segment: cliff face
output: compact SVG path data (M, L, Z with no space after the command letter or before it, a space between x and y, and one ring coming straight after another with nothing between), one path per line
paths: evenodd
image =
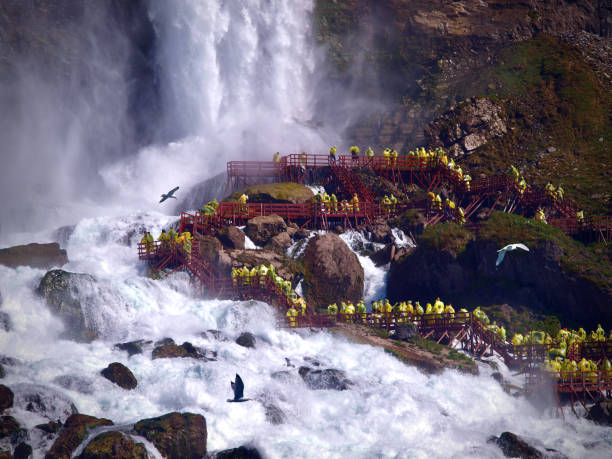
M348 142L380 149L391 146L403 154L417 146L444 146L458 154L462 166L488 173L516 165L529 183L542 185L549 181L562 182L566 192L590 213L608 213L612 210L607 177L612 140L608 126L612 111L611 84L612 16L609 3L592 0L523 1L469 0L453 2L422 0L411 1L317 0L315 11L316 36L325 46L339 78L380 100L389 102L385 110L367 113L346 131Z
M606 246L585 248L553 228L514 216L497 213L482 227L478 238L458 238L456 229L440 227L426 230L415 250L392 266L389 274L387 294L393 301L409 299L430 302L438 296L456 307L471 307L507 303L541 313L556 315L565 323L581 322L590 327L611 322L612 284L609 269L610 252ZM497 250L511 242L523 242L530 248L529 252L518 250L507 253L500 265L496 266Z

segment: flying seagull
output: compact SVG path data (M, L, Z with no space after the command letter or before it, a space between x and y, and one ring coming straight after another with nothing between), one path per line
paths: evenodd
M515 244L510 244L506 246L499 250L498 251L498 256L496 262L496 267L498 267L502 262L506 253L506 252L510 251L515 250L518 248L522 249L526 251L529 251L528 247L525 245L521 243L517 243Z
M160 203L164 202L166 199L171 198L178 199L173 195L179 188L179 186L178 186L174 188L167 193L161 195L162 199L158 202Z
M244 397L244 384L240 376L236 374L235 382L231 381L230 382L232 389L234 392L234 399L227 399L228 402L245 402L251 400Z

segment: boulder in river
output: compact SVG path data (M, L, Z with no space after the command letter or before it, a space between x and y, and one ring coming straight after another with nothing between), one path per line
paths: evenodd
M54 267L60 267L68 262L66 250L60 248L59 243L50 243L46 244L30 243L32 244L15 246L3 249L0 249L0 265L4 265L13 268L20 266L28 266L36 268L48 269Z
M87 436L88 432L95 427L113 425L113 422L107 419L90 416L82 414L72 414L66 421L58 437L53 444L50 450L46 454L45 459L61 459L70 458L72 454Z
M335 369L316 370L303 366L298 369L300 375L309 388L315 390L337 390L339 391L348 390L353 383L348 379L343 371Z
M255 348L256 346L256 339L254 335L252 333L248 332L244 332L240 334L240 336L236 339L236 343L240 345L241 346L249 348Z
M118 431L111 431L99 434L87 445L77 459L97 459L101 458L110 459L146 459L148 456L144 443L136 443L130 436Z
M106 368L101 371L102 376L121 387L128 390L131 390L137 387L137 381L131 370L124 365L118 362L113 362Z
M340 237L334 234L329 233L322 235L317 235L309 240L303 259L305 270L303 285L304 294L307 303L319 307L325 307L331 303L345 301L357 302L362 298L364 285L364 271L357 257Z
M218 230L216 235L223 245L225 247L229 249L235 249L244 250L245 246L245 240L246 240L244 232L238 228L234 226L228 226Z
M89 342L97 337L96 332L87 326L82 307L79 292L79 286L83 283L92 284L96 282L94 278L87 274L80 274L72 273L61 270L52 270L47 272L40 282L37 292L46 299L46 302L52 312L60 317L64 323L66 327L65 335L77 341Z
M251 446L239 446L241 447L225 450L219 451L215 453L211 454L211 459L262 459L262 456L257 449Z
M207 441L207 434L206 419L200 414L172 412L159 417L141 420L134 425L134 431L151 442L164 457L174 459L204 457L206 453Z
M206 359L203 353L189 342L184 342L182 345L170 344L158 346L152 352L152 359L165 358L185 358L189 357L197 359Z

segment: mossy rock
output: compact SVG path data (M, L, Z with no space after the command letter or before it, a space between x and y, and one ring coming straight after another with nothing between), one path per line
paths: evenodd
M101 419L91 416L80 414L73 414L67 419L63 429L51 448L45 457L48 459L62 459L71 457L72 454L86 437L89 430L101 426L108 426L113 425L113 422L107 419Z
M278 183L255 185L233 193L223 201L238 202L239 197L244 193L249 196L248 203L291 203L296 204L312 202L314 198L314 193L307 187L296 183L285 182Z
M97 436L92 440L78 457L78 459L95 459L99 458L116 459L146 459L148 456L144 443L137 443L128 436L118 431L112 431L103 433Z
M424 231L418 239L418 243L425 247L439 251L446 251L456 256L462 253L466 248L469 242L473 240L474 236L471 232L460 226L451 222L447 222L426 227Z

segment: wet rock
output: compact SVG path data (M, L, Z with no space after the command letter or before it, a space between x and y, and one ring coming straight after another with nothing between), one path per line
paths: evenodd
M330 233L322 235L317 235L309 240L303 259L305 270L304 280L302 285L306 301L310 305L318 307L325 307L333 302L349 301L356 302L360 300L363 294L364 282L364 271L357 257L339 236Z
M33 452L32 447L28 444L24 442L21 442L15 449L13 453L13 458L16 459L27 459L31 457Z
M67 419L59 436L55 441L45 457L45 459L65 459L70 458L72 454L83 441L90 430L96 427L113 425L113 422L107 419L90 416L82 414L73 414Z
M491 377L501 384L503 385L504 381L503 375L499 372L495 372L491 374Z
M249 446L239 446L241 447L220 451L212 454L210 459L262 459L262 456L256 448Z
M205 359L204 354L198 349L188 342L184 342L181 346L174 344L160 346L155 348L152 353L152 359L165 358L185 358L189 357L197 359Z
M60 267L68 262L66 250L60 248L59 244L55 243L43 244L32 243L32 244L16 246L4 249L0 249L0 264L13 268L20 266L28 266L36 268L48 269L52 267Z
M504 432L496 441L496 443L500 448L506 457L519 457L523 459L540 459L544 457L542 453L537 449L531 446L518 436L510 432Z
M173 412L159 417L142 420L135 424L134 431L152 443L164 457L176 459L202 457L206 454L207 434L206 419L198 414Z
M60 422L49 421L48 423L36 425L35 428L47 433L52 434L54 434L58 432L62 427L62 423Z
M0 413L6 409L12 407L14 402L14 394L12 390L8 387L4 385L0 385Z
M336 390L341 391L350 389L351 381L347 379L345 374L343 371L334 369L314 370L308 367L301 366L298 371L300 375L308 387L313 390Z
M14 394L14 406L39 415L47 419L55 421L59 420L63 422L70 416L78 412L72 400L62 393L48 387L31 384L23 383L12 386Z
M243 250L245 247L245 234L241 230L234 226L228 226L217 231L216 237L220 240L224 247L231 249L236 249Z
M376 266L379 267L385 265L390 262L395 254L396 248L391 244L387 244L386 246L370 255L370 257Z
M175 341L171 338L167 337L160 340L159 340L154 343L155 347L162 346L170 345L174 345L175 343Z
M413 324L402 324L396 326L395 331L391 338L403 341L407 341L415 338L419 336L418 328Z
M0 459L13 459L13 457L10 452L11 451L0 451Z
M292 244L291 238L288 232L283 232L274 236L266 243L265 248L269 250L279 250L284 253Z
M0 330L8 332L12 330L12 322L8 313L3 311L0 311Z
M8 356L4 355L0 355L0 364L7 366L15 366L21 364L21 363L18 359Z
M221 242L216 237L208 235L202 235L198 234L194 237L199 241L200 247L199 256L212 263L216 262L221 252L223 247Z
M55 315L59 316L66 326L65 336L76 341L89 342L97 337L96 331L86 325L86 324L79 293L80 287L83 283L92 285L96 282L94 278L87 274L79 274L71 273L61 270L53 270L47 272L38 286L37 293L44 297L48 306Z
M130 436L118 431L106 432L96 436L85 448L81 454L76 459L96 459L100 458L111 459L146 459L148 456L144 443L136 443Z
M15 433L19 431L20 426L16 419L11 416L0 416L0 439L7 438L11 438Z
M297 230L293 236L294 239L297 240L305 239L309 237L310 233L307 229L304 228L300 228L302 229Z
M259 216L247 221L246 234L256 245L261 246L265 245L271 238L281 233L286 232L287 226L284 221L283 218L277 215L271 215L267 216Z
M0 363L0 379L4 378L6 376L6 372L3 366Z
M254 335L252 333L248 332L244 332L240 334L240 336L236 339L236 343L240 345L241 346L249 348L255 348L256 346L256 339Z
M321 364L317 359L310 357L307 356L303 358L304 361L313 366L319 367Z
M117 349L122 350L127 352L129 357L138 354L142 354L143 352L142 346L143 342L142 340L137 340L139 341L135 341L123 343L119 343L114 346Z
M121 387L128 390L131 390L137 387L137 381L130 369L124 365L118 362L113 362L106 368L101 371L102 376Z
M391 229L387 223L383 220L381 220L372 225L368 226L368 229L371 233L371 237L373 242L384 243L390 243L393 239Z
M75 391L80 393L87 394L94 394L93 385L92 381L79 376L69 375L60 375L53 380L53 382L66 389Z
M602 425L612 426L612 400L607 399L595 404L591 407L589 409L587 413L587 418L590 419L596 423Z

